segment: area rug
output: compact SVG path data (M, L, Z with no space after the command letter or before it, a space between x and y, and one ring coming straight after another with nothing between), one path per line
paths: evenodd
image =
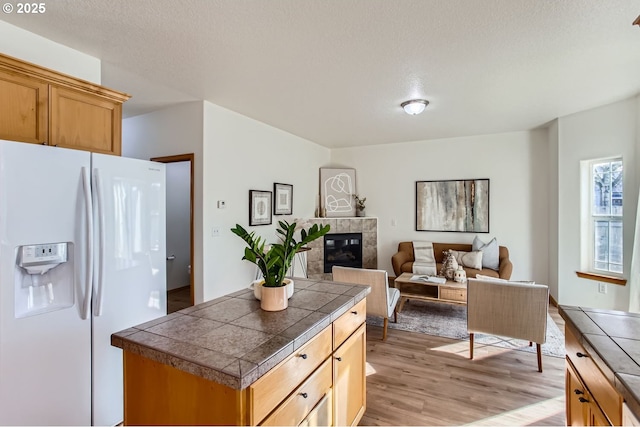
M391 318L388 325L389 328L415 332L461 340L470 340L466 327L467 306L427 301L411 300L406 302L402 311L398 316L398 322L394 323ZM549 315L547 321L546 343L542 344L542 354L554 357L565 357L565 346L563 333ZM494 336L476 333L474 339L475 343L535 353L536 345L530 346L528 341ZM367 316L367 324L378 326L384 325L382 317Z

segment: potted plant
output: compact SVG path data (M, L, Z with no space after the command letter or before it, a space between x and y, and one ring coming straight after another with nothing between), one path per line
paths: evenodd
M300 230L300 241L295 240L296 224L285 221L279 221L279 227L276 231L279 235L279 242L268 245L263 237L256 236L254 231L250 233L238 224L230 230L247 243L242 260L247 260L257 265L263 276L263 280L261 292L261 307L267 311L279 311L288 307L288 299L286 293L286 280L285 276L291 265L297 251L306 244L323 236L328 233L330 226L326 225L320 226L316 223L307 230Z
M365 207L366 197L361 198L361 197L354 193L354 197L356 201L356 216L360 217L364 217L365 215Z

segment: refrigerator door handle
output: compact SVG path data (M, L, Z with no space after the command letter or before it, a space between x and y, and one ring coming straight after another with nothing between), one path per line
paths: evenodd
M99 260L97 268L98 271L96 297L96 303L94 309L94 316L98 316L102 315L102 310L104 298L104 293L105 257L106 256L105 243L106 236L105 233L105 226L104 203L103 190L99 168L94 168L94 175L95 191L97 203L98 227L98 260Z
M82 167L82 172L83 186L85 201L85 212L87 224L87 231L86 242L87 246L86 255L86 266L85 289L82 311L82 319L87 320L90 315L92 292L93 264L93 211L91 191L91 186L89 172L86 167Z

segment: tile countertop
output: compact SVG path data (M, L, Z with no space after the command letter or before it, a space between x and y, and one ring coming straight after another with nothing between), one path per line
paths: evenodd
M260 309L260 302L254 298L252 290L243 290L193 306L154 320L113 334L111 338L112 345L203 378L237 389L246 388L363 299L370 291L370 287L326 281L294 278L295 293L289 300L289 308L279 312L267 312Z
M640 419L640 314L636 313L567 306L559 306L559 313L565 321L565 325L570 328L604 374L615 387L636 417Z

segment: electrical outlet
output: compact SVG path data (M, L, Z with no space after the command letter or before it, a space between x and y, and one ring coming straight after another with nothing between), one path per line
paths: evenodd
M598 282L598 292L604 294L608 293L607 292L607 284L602 282Z
M212 230L212 237L220 237L220 227L213 227Z

